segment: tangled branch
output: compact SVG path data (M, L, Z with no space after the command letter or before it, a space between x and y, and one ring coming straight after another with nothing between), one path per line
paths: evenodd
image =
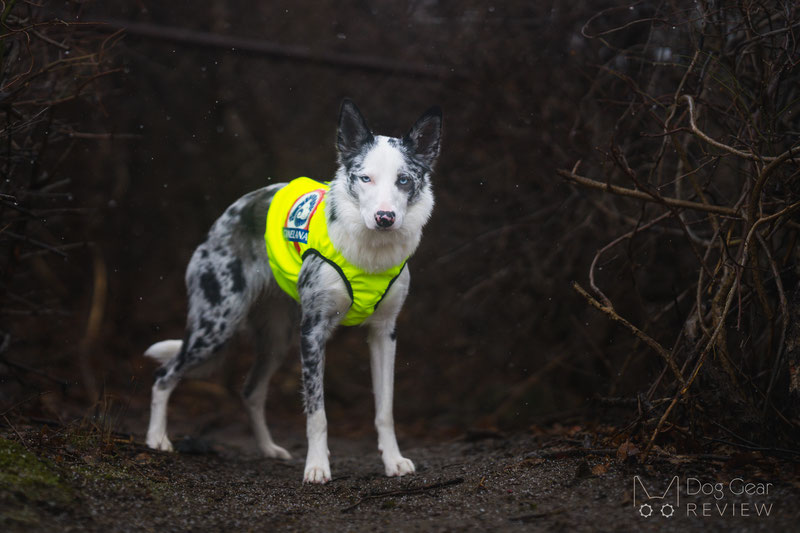
M120 71L109 64L108 51L120 37L120 33L110 36L97 31L97 24L65 21L49 15L44 6L33 2L3 2L0 17L0 101L1 107L0 141L0 335L6 333L21 337L25 319L64 313L58 304L65 292L58 266L50 263L51 259L66 260L71 251L88 247L85 242L64 242L61 229L71 217L87 213L85 209L71 206L72 196L65 189L72 181L64 175L64 166L80 137L74 126L76 109L102 109L100 84L106 77Z
M798 122L797 118L800 53L794 36L800 21L800 9L785 10L776 3L754 5L737 2L699 3L696 12L635 6L642 11L636 21L621 20L610 29L592 32L617 54L601 71L609 74L599 80L610 94L626 94L629 102L617 117L601 179L589 177L562 168L557 174L569 183L604 193L606 210L629 209L631 200L639 203L640 216L634 226L599 249L588 271L592 296L576 283L573 288L595 308L622 325L657 354L674 381L662 380L663 370L648 391L648 400L658 388L672 388L672 399L650 426L645 455L653 448L668 420L696 420L700 413L716 412L714 422L736 425L754 434L778 426L785 436L798 433L800 422L790 414L796 410L798 354L786 350L787 339L798 317L790 314L791 303L784 287L798 284L795 213L800 209ZM669 225L682 229L683 242L670 233L669 247L675 251L675 265L694 262L698 273L694 281L675 271L671 283L683 283L676 291L684 295L693 290L697 298L672 326L663 313L643 314L637 326L620 309L631 308L630 294L648 306L639 291L645 286L652 292L665 283L654 274L665 265L648 262L633 245L634 238L658 248L661 235L652 230ZM597 272L600 256L626 241L635 283L632 291L603 288ZM625 49L610 42L634 26L649 25L646 43ZM696 47L688 63L659 61L652 58L669 55L687 41ZM620 68L620 58L635 59L636 68ZM664 21L680 32L667 34L661 29ZM668 96L653 93L654 87L670 87ZM778 395L775 384L783 382L788 386ZM591 23L610 16L608 9ZM668 303L677 312L676 302Z

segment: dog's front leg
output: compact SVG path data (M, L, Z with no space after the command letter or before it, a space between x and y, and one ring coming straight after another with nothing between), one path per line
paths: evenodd
M325 345L331 333L345 315L350 305L349 295L338 273L321 259L314 255L304 261L298 281L298 288L302 313L301 321L300 347L305 410L307 417L307 429L308 449L304 474L304 482L313 483L325 483L331 479L327 441L327 423L324 405L323 383L325 356Z
M324 405L323 383L325 352L325 345L330 329L325 320L320 318L317 313L304 311L301 321L301 356L305 409L307 417L307 429L308 449L304 474L304 483L325 483L331 479L327 441L327 422Z
M394 319L390 321L380 322L373 324L370 330L368 341L370 346L372 375L375 400L375 424L378 435L378 447L381 453L387 476L401 476L415 472L415 467L412 461L402 456L396 439L393 416L393 404L394 370L396 347L396 339Z

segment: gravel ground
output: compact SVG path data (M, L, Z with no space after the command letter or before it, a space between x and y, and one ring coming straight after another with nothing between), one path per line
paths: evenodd
M567 439L562 429L505 436L493 432L475 433L436 443L422 441L405 444L405 454L416 462L417 474L400 478L385 478L372 437L331 439L333 481L323 486L302 484L304 443L302 436L278 432L295 457L290 462L260 459L249 446L236 446L243 433L220 431L211 438L179 440L179 453L151 452L138 443L90 431L17 424L0 428L3 446L0 494L0 526L7 531L550 531L794 531L800 518L798 465L755 454L720 456L670 457L644 465L617 449L594 449L587 435L572 431ZM658 499L639 513L643 495L633 491L635 475L653 496L678 475L681 494L677 502L669 492L670 509ZM734 494L746 488L739 480L753 483L752 491L767 494ZM757 504L771 505L769 516L755 514Z

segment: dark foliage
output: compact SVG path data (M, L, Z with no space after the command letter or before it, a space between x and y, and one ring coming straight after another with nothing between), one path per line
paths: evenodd
M798 424L792 408L797 391L797 313L791 311L790 295L797 283L796 213L800 206L797 186L800 120L800 50L796 41L800 13L793 3L699 2L685 10L678 4L642 5L604 10L589 20L583 34L603 43L608 54L579 115L599 149L578 167L560 174L569 181L605 192L592 198L596 208L614 220L616 237L599 250L589 269L591 295L577 287L592 304L633 332L628 355L620 369L620 381L632 378L631 367L647 346L662 359L663 370L640 397L644 404L632 430L644 432L652 446L661 432L677 424L693 436L705 436L722 429L725 437L745 446L776 440L796 441Z
M765 430L788 436L796 422L789 410L789 366L797 336L791 326L797 227L790 212L764 220L796 203L796 166L791 153L758 185L773 157L789 150L797 140L797 12L791 3L640 3L606 9L594 2L545 5L539 2L375 2L346 7L335 1L246 3L210 1L185 3L102 3L74 6L80 22L106 20L102 35L76 24L36 27L58 43L68 38L91 59L48 74L53 92L4 100L8 123L26 124L28 133L3 134L5 178L1 218L25 226L27 236L57 251L0 234L4 290L26 298L30 305L1 298L5 330L14 334L8 354L50 374L79 378L83 386L68 391L69 399L94 399L102 383L135 406L146 407L152 368L140 354L153 341L182 336L185 309L182 270L214 219L237 197L262 185L305 175L325 179L334 172L336 114L343 97L352 97L376 131L402 136L410 121L433 103L444 108L444 138L435 178L436 210L412 263L412 292L398 323L397 421L421 420L420 429L441 425L525 427L591 405L625 405L626 433L644 439L673 426L691 435L710 431L709 413L733 415L722 425L749 442L762 443ZM329 409L360 413L366 427L372 414L368 359L359 330L346 330L331 345L326 374ZM4 72L25 73L9 52L12 41L44 65L66 51L31 32L9 33L39 11L33 4L10 5L5 29ZM301 413L297 361L278 376L269 401L271 412ZM56 309L45 288L59 296L66 318L8 321L8 310ZM620 195L574 187L558 177L558 168L574 182L581 177L626 189ZM94 90L111 42L116 75L105 80L102 101ZM66 189L93 211L88 217L68 218ZM221 378L230 389L238 388L244 363L237 362ZM571 286L576 278L605 312L597 313ZM12 270L23 258L49 267ZM51 106L40 102L77 94L83 96ZM39 375L36 390L51 390L54 384ZM65 244L95 242L92 248L65 249ZM61 210L41 223L43 207ZM41 77L19 87L35 92ZM46 186L49 196L25 196ZM628 323L608 321L609 310ZM70 176L69 189L54 187ZM697 126L689 124L690 102Z
M93 226L86 204L80 201L91 182L72 170L88 165L92 155L86 151L87 141L107 137L83 128L92 127L91 116L105 114L98 86L106 76L116 71L108 65L109 51L120 35L96 31L96 26L79 21L64 22L32 2L4 2L0 22L0 111L2 115L0 162L0 355L12 384L25 386L30 375L47 377L47 369L67 355L84 353L93 347L102 317L102 301L93 306L88 327L83 316L77 322L71 319L65 301L71 300L85 306L87 278L78 270L87 264L81 259L91 245L89 231ZM86 331L82 345L64 348L64 333L77 325ZM74 20L81 6L77 3L64 5L71 10L67 20ZM0 396L4 403L13 400L18 389L3 388L9 395ZM103 299L104 279L96 278L95 292Z

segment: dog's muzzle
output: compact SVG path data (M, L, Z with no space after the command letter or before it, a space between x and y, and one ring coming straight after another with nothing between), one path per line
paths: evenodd
M395 211L378 211L375 215L375 219L378 227L381 228L386 229L390 227L394 224L395 220Z

